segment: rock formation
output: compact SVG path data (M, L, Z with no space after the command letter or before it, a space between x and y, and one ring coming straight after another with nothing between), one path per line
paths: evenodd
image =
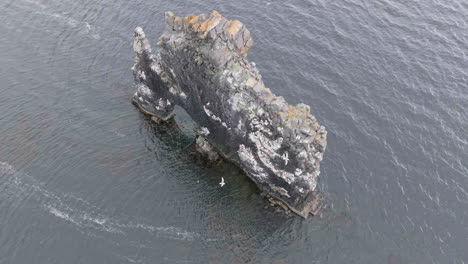
M207 150L214 149L224 158L236 164L265 192L283 206L297 214L306 217L317 208L317 198L315 191L320 170L320 165L327 143L326 138L327 132L310 113L310 107L304 104L293 106L286 103L283 97L275 96L264 84L255 64L247 60L247 53L253 42L249 31L239 20L228 21L214 10L211 14L191 15L184 18L175 16L170 12L165 12L166 29L157 42L158 50L154 54L142 28L135 28L133 47L136 54L136 62L133 68L137 90L133 98L134 103L145 113L163 121L170 119L175 105L181 106L199 126L198 133L201 144L200 149Z

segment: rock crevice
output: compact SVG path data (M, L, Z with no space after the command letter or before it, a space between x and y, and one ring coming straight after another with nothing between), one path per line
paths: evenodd
M166 28L157 42L158 49L154 54L142 28L137 28L134 33L133 48L136 54L136 61L133 69L137 90L133 98L134 103L145 113L163 120L170 119L175 105L181 106L199 126L199 135L220 152L221 156L235 163L264 191L284 204L294 212L304 217L315 210L317 204L315 191L320 170L320 165L326 146L327 132L310 113L310 107L304 104L293 106L286 103L283 97L275 96L264 84L255 64L247 60L247 53L253 43L250 33L240 20L229 21L214 10L211 14L191 15L179 18L170 12L165 12Z

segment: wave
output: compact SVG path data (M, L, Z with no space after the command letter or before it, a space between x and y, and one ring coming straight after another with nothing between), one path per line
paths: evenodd
M89 35L93 38L97 40L101 39L101 36L97 32L93 26L87 22L81 22L67 15L54 12L42 3L37 1L33 1L23 0L24 2L30 4L34 4L40 8L33 11L37 14L47 16L56 19L60 23L64 24L72 28L79 28L85 31L85 33Z
M78 230L91 235L96 235L96 232L103 232L124 235L128 235L134 232L143 231L150 235L167 239L187 241L192 241L200 237L200 234L188 231L178 227L170 226L155 226L133 221L127 217L123 217L117 218L112 216L104 210L73 194L47 190L43 184L27 174L18 171L11 165L5 162L0 162L0 189L5 190L0 196L9 200L22 201L27 200L28 204L32 200L40 203L40 207L53 216L65 221L75 226Z

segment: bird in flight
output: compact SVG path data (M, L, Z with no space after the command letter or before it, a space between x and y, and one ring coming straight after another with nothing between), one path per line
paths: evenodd
M221 179L221 182L219 183L222 188L225 184L223 176Z

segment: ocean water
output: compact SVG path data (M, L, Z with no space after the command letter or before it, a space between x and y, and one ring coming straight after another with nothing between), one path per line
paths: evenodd
M137 1L2 0L0 8L0 263L332 263L377 263L392 264L415 263L468 263L468 3L464 0L391 0L221 1L217 0L195 1ZM218 11L228 18L242 20L250 30L255 43L248 56L257 65L267 86L291 103L306 103L320 122L327 127L329 143L323 162L319 187L326 199L326 207L320 216L307 219L288 217L269 208L250 181L228 164L207 168L195 161L188 150L194 138L191 120L178 108L176 118L179 126L155 126L130 103L134 89L131 68L135 59L131 46L132 29L141 25L153 43L164 29L164 12L169 10L178 15ZM227 184L222 188L217 184L222 176Z

